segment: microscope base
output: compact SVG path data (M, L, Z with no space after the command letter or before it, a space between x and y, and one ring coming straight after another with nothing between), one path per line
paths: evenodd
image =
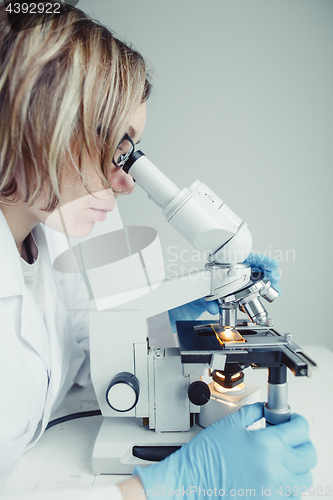
M152 446L156 447L171 446L181 446L189 441L203 429L196 425L186 432L168 432L158 433L141 424L141 420L134 417L121 418L105 417L95 443L92 458L92 472L94 475L107 474L132 474L136 465L150 465L155 462L141 459L133 455L133 446Z

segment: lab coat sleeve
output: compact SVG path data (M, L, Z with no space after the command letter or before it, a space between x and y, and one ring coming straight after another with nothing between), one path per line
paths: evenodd
M84 387L91 383L90 370L89 339L89 294L87 286L81 274L68 274L61 283L61 294L63 298L65 307L71 316L71 328L72 332L71 339L71 350L69 367L59 395L53 409L53 413L57 409L74 383Z
M31 423L29 421L26 431L19 436L14 440L7 440L0 435L0 451L1 449L0 458L0 493L5 484L8 478L12 473L17 465L27 446L33 435L33 429ZM2 499L1 492L0 497Z
M62 298L64 306L71 318L70 325L70 337L68 347L70 360L67 368L64 372L60 390L52 409L52 414L57 410L68 392L75 383L83 387L91 384L90 369L89 340L89 316L88 312L89 304L89 293L85 282L81 274L67 274L58 286L62 289L57 292Z
M116 485L107 486L88 489L75 489L50 491L46 491L38 493L20 494L5 494L0 496L1 500L122 500L122 495L119 489Z
M33 375L44 373L45 379L41 378L40 383L35 386L37 394L46 388L46 377L44 365L26 343L21 342L19 336L21 324L21 297L13 296L0 300L0 326L1 335L0 364L1 396L0 443L0 490L15 468L30 441L33 437L36 429L35 407L32 407L34 399L29 390L31 386L30 380L34 380Z
M84 358L80 367L75 377L74 382L84 387L91 383L90 370L89 332L89 294L87 286L82 276L80 275L75 275L76 282L74 287L75 289L75 301L73 309L74 352L78 349L83 353Z

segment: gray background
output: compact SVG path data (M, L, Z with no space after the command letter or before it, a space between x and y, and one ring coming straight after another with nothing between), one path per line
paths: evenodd
M282 295L268 310L279 332L292 332L294 340L301 345L319 343L333 347L332 330L329 320L332 303L332 230L333 44L333 0L93 0L80 0L77 6L111 28L122 39L133 44L143 55L152 71L154 91L148 105L148 120L140 149L181 188L199 179L209 185L248 224L253 236L253 250L280 259ZM145 224L157 228L164 248L167 273L172 276L183 264L183 271L203 266L188 244L165 223L158 210L138 187L133 194L118 201L125 224Z

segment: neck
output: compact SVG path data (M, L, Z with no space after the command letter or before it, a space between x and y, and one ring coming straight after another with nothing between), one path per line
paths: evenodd
M20 254L24 258L26 258L26 253L25 246L23 243L31 232L33 228L37 225L39 221L34 217L33 213L30 209L26 204L19 201L19 202L10 205L0 204L0 208L4 215L14 238L16 245Z

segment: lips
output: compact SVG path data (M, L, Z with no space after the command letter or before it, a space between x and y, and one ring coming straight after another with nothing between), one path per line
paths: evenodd
M94 195L89 195L89 209L93 215L96 221L104 221L107 217L107 213L112 211L115 207L115 198L113 192L109 192L108 190L103 190L103 191L92 194Z
M94 215L94 216L97 220L98 221L105 221L107 217L107 213L111 211L110 209L106 210L91 208L90 209Z
M115 201L113 200L112 199L112 203L98 203L98 200L93 200L96 202L93 204L98 206L90 206L91 209L97 211L106 212L106 213L110 212L114 209L115 205Z
M110 209L110 206L106 207L101 206L95 207L90 207L91 209L105 212L111 212L114 208L114 204Z

